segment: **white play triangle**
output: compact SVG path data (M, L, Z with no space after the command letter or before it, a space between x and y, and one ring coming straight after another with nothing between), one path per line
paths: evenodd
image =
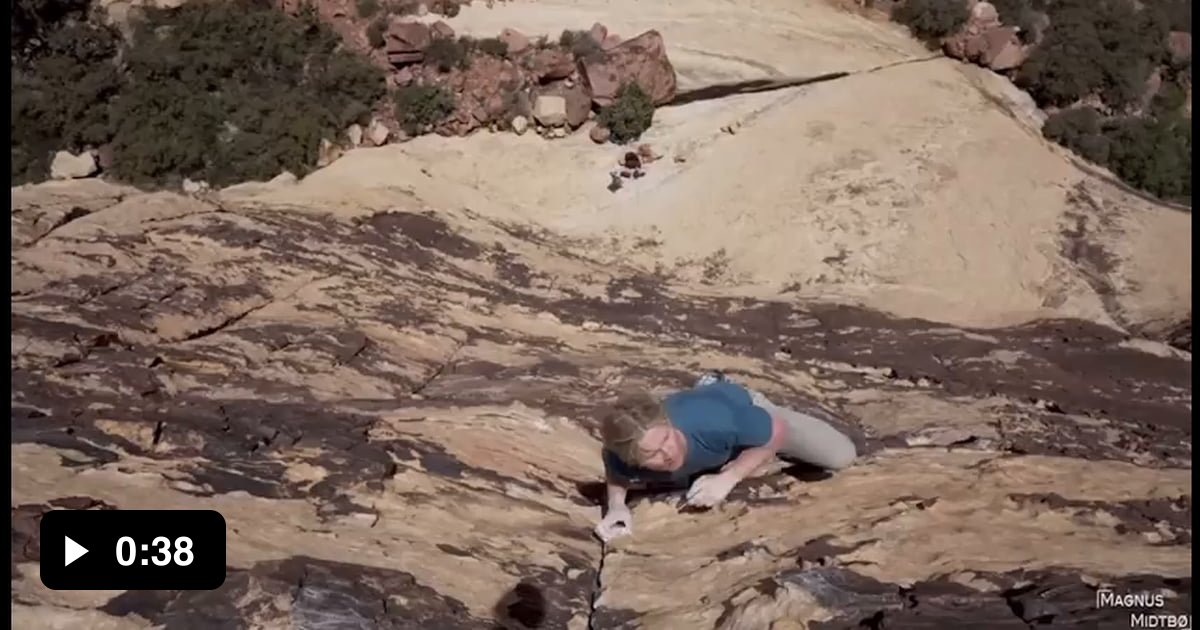
M68 537L64 536L65 542L65 559L64 566L67 566L88 552L88 549L77 543Z

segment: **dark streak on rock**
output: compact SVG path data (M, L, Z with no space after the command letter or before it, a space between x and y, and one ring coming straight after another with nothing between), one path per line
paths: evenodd
M274 625L303 628L365 627L395 630L414 628L482 628L485 621L471 615L463 603L420 583L407 572L299 556L280 561L259 562L248 570L230 569L223 587L213 591L129 591L110 600L101 610L113 616L138 615L169 630L249 627L250 619L257 625ZM291 606L279 606L281 596L290 596Z
M1122 521L1114 527L1120 533L1144 533L1153 532L1168 539L1163 544L1180 545L1191 545L1192 506L1190 495L1181 495L1177 497L1120 501L1092 501L1066 498L1054 493L1035 494L1010 494L1009 498L1021 504L1039 504L1055 510L1073 510L1081 512L1107 512ZM1160 522L1166 524L1172 536L1163 532L1159 527Z
M997 591L979 591L953 581L947 575L920 582L908 588L882 583L842 568L821 568L786 573L777 579L794 583L812 594L825 607L838 613L834 619L812 624L813 630L838 630L854 628L906 628L931 630L950 627L1006 628L1025 629L1032 625L1051 623L1057 627L1128 628L1130 610L1096 608L1095 588L1084 583L1076 572L1066 569L1012 572L1003 574L972 572L972 577L996 584ZM1110 576L1115 592L1145 592L1165 587L1179 596L1167 600L1166 612L1190 612L1190 578L1164 578L1156 575Z

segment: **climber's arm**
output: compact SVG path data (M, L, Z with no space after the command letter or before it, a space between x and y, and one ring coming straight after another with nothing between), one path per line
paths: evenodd
M755 408L769 417L769 438L760 445L747 447L722 467L722 474L727 474L734 482L740 482L749 476L756 470L771 460L782 446L787 436L787 425L781 421L778 417L768 414L760 408ZM761 438L757 440L750 438L751 442L761 442Z
M628 485L622 480L609 476L606 482L606 505L608 512L618 507L624 507L626 503L626 499L628 490Z

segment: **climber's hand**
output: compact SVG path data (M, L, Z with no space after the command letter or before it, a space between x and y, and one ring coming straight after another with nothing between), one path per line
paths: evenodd
M701 476L691 485L686 494L687 505L701 507L713 507L722 502L737 483L738 478L727 472Z
M632 534L632 516L627 506L622 505L609 508L608 512L594 529L595 534L606 544L612 540L619 537Z

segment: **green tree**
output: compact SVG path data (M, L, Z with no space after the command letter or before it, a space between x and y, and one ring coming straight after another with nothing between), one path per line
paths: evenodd
M600 111L598 118L599 124L609 129L614 142L621 144L637 140L652 124L654 109L652 100L637 83L632 82L621 86L613 103Z
M969 10L964 0L907 0L892 12L892 19L908 27L917 38L929 42L953 33L964 25L969 16Z
M10 38L12 43L11 57L10 181L12 185L43 180L47 176L50 158L55 150L76 151L105 143L111 135L110 102L122 87L122 78L115 60L121 44L119 33L103 23L89 21L87 2L69 1L20 0L12 5Z
M385 94L383 74L366 61L340 48L340 38L310 13L295 18L254 0L195 0L175 9L149 9L135 26L133 39L124 57L130 82L115 103L113 144L117 175L132 182L161 183L187 177L224 185L248 179L267 179L286 169L302 176L314 166L321 139L337 137L351 122L364 122L371 105Z
M1166 58L1167 19L1160 11L1140 10L1129 0L1057 0L1049 6L1051 25L1042 41L1018 71L1017 84L1028 90L1041 105L1066 106L1092 94L1100 96L1104 103L1115 109L1123 109L1139 101L1149 74Z
M417 135L451 115L456 107L454 96L448 89L438 85L411 85L398 89L395 95L396 117L405 131L411 135Z

